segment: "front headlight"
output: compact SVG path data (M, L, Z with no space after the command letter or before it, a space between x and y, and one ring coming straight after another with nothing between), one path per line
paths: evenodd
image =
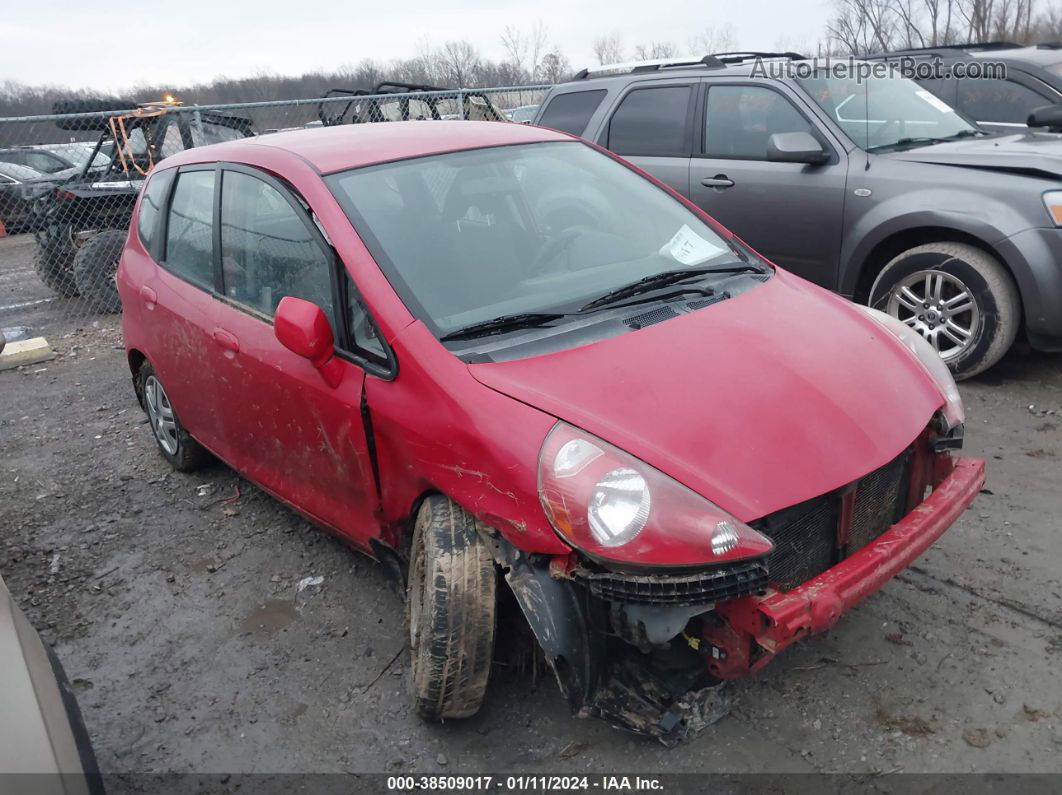
M930 343L916 331L901 321L888 314L866 306L858 305L863 311L898 338L905 346L922 364L936 383L946 401L942 412L950 430L965 424L965 413L963 403L955 381L947 365Z
M1053 222L1057 226L1062 226L1062 191L1055 190L1043 193L1043 202Z
M560 421L549 433L540 452L538 472L539 497L546 515L556 532L569 544L595 559L635 565L680 566L712 564L767 555L773 548L773 542L722 509L656 469L604 441Z

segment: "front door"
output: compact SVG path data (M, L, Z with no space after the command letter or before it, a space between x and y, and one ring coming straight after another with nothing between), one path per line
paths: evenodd
M703 117L701 141L690 167L690 196L695 203L769 259L803 277L836 290L848 157L838 147L830 146L809 119L778 86L747 83L709 84ZM819 139L830 153L830 161L822 165L767 162L767 145L770 134L805 131Z
M339 359L344 374L337 388L330 387L311 363L281 346L273 334L272 317L281 297L294 296L318 304L337 326L337 261L300 201L275 179L253 170L234 166L222 168L220 212L220 251L223 296L217 307L214 368L225 431L225 458L254 481L322 524L330 526L364 548L378 531L374 513L377 501L361 410L365 371L351 361Z

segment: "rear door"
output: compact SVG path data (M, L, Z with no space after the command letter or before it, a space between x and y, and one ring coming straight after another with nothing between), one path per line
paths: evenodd
M842 232L848 157L833 139L822 133L796 97L781 84L762 81L730 81L707 81L706 99L700 120L697 150L690 163L690 192L694 202L768 258L801 276L834 290ZM817 138L831 156L824 165L767 162L767 145L770 134L805 131Z
M281 297L294 296L318 304L330 318L339 348L346 338L348 290L341 264L311 218L304 202L282 183L261 172L240 166L223 166L219 207L220 223L217 242L220 253L222 299L218 303L213 364L225 434L225 457L248 477L319 522L333 528L364 548L376 532L376 489L363 425L362 404L365 370L351 354L338 354L344 374L338 388L329 387L311 363L282 347L273 334L273 315Z
M690 162L693 145L692 137L696 81L673 81L663 80L650 83L635 83L626 89L615 105L599 139L598 143L635 164L685 196L690 196Z

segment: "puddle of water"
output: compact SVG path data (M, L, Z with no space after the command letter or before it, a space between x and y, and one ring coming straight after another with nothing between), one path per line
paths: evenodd
M241 634L248 633L258 636L268 636L282 630L298 618L298 614L294 602L289 599L271 599L258 606L239 623L239 630Z

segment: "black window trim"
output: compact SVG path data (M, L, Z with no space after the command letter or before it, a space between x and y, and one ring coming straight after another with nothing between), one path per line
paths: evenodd
M823 133L821 124L791 95L772 82L764 80L734 79L724 80L709 79L702 81L701 100L699 104L697 142L692 155L693 159L712 160L729 160L753 163L771 163L766 159L753 159L745 157L710 155L705 152L706 137L706 119L708 107L708 92L715 86L734 86L746 88L763 88L773 91L787 101L793 108L807 122L813 136L830 156L829 160L816 167L831 166L840 162L839 152Z
M226 295L221 257L221 212L225 172L235 172L260 180L276 190L289 205L330 262L329 274L333 305L333 321L338 328L333 328L336 355L385 380L393 380L397 375L397 359L381 333L368 304L362 301L369 315L373 328L385 351L385 362L377 361L372 353L355 346L349 324L346 280L342 279L340 273L349 274L339 254L314 221L312 208L290 183L261 169L241 163L223 162L218 164L219 180L215 189L214 228L214 243L216 288L213 295L227 305L244 312L272 327L274 318L251 306ZM355 281L350 274L350 283Z
M641 81L632 83L624 88L616 100L612 104L608 114L608 118L598 138L598 144L611 151L615 151L610 147L611 126L615 116L627 98L636 91L686 87L688 92L684 147L685 154L669 154L630 152L621 153L620 157L657 157L690 158L695 152L693 127L698 106L697 87L701 82L697 80L682 80L677 82L665 81Z

